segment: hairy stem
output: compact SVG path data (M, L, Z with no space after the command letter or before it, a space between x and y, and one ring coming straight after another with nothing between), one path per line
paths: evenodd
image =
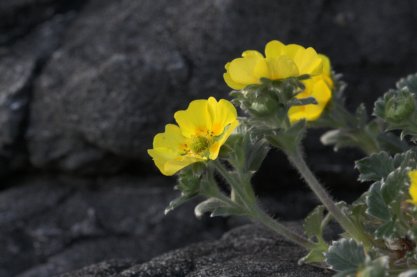
M336 205L330 196L317 179L308 166L303 158L301 150L300 151L299 146L295 151L291 152L286 152L288 158L293 165L299 172L306 182L310 188L325 207L334 218L341 226L348 233L356 240L363 243L366 248L370 248L371 243L369 238L360 227L356 226Z
M280 223L274 219L265 212L252 200L254 193L245 192L244 187L249 187L244 185L241 180L231 175L231 174L220 161L216 160L212 162L214 166L218 172L225 180L231 187L236 195L242 203L248 215L252 221L261 223L262 224L270 229L286 238L288 240L300 246L309 250L314 248L315 244L307 239L297 234Z

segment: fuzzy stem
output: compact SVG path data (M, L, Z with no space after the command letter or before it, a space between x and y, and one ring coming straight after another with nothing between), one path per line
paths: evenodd
M330 196L317 179L308 166L303 158L302 153L299 147L295 151L291 152L286 152L288 159L299 172L310 188L321 202L325 206L329 212L345 231L349 233L355 240L363 243L366 248L370 247L371 245L369 238L363 231L364 230L358 228L336 205Z
M212 163L218 172L230 185L236 195L242 203L248 215L252 221L260 223L277 233L281 235L290 241L308 250L315 248L315 244L312 242L288 229L288 228L283 225L275 220L261 209L257 206L256 201L251 201L252 196L246 192L242 189L244 185L236 178L234 178L221 162L216 160Z

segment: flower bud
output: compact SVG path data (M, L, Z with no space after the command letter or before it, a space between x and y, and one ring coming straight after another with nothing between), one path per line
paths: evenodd
M390 98L386 100L385 109L385 118L390 121L399 122L405 120L412 114L415 109L415 101L413 95L407 90L402 90L398 92L393 94L392 94Z

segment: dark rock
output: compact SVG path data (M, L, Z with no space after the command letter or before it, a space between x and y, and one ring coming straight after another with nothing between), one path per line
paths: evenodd
M27 159L24 135L27 126L28 106L31 99L32 83L42 65L48 57L58 46L64 29L72 19L72 14L64 16L57 16L49 21L39 25L34 31L11 46L0 48L0 169L0 175L3 175L11 169L22 167Z
M57 14L63 13L80 8L83 1L79 0L24 0L15 0L11 1L0 1L0 45L9 44L13 44L15 40L26 35L39 25L46 21L47 21Z
M35 61L32 56L21 56L8 54L0 57L0 166L0 175L6 173L9 168L14 166L10 164L15 152L13 149L20 134L21 134L22 122L26 113L26 108L29 100L28 87L31 81L35 66Z
M162 276L166 277L173 276L202 276L209 277L226 276L230 277L274 276L332 276L331 272L306 265L301 266L297 265L298 259L305 255L304 250L284 240L280 237L262 228L252 225L247 225L228 232L218 241L200 243L167 253L143 264L131 265L126 269L126 264L119 268L116 262L106 262L84 268L78 271L61 275L63 277L79 277L91 276L91 272L99 276L120 276L153 277Z
M108 260L110 261L105 261L95 265L87 267L81 270L77 271L78 276L89 277L103 277L116 275L118 273L134 265L135 264L133 261L129 260ZM61 276L71 276L71 274L64 274Z
M117 177L105 179L86 180L51 177L29 177L24 180L17 180L8 185L12 187L0 194L0 276L48 276L76 269L102 260L131 258L143 262L166 251L187 245L188 243L217 238L230 227L224 219L195 219L193 212L194 203L190 203L165 216L163 212L168 203L177 195L167 181L162 178L143 179L134 177Z

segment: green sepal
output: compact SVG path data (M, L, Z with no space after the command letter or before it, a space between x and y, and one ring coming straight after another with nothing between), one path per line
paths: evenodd
M294 98L289 101L289 106L301 106L308 105L312 104L317 105L318 103L314 97L306 97L308 98L304 98L298 99L299 98Z
M167 214L171 211L185 203L200 193L201 184L203 173L206 169L204 164L200 163L196 163L191 165L180 171L179 175L178 173L177 185L173 188L180 191L181 195L177 198L170 202L168 206L163 213Z
M268 142L260 136L256 136L246 124L243 124L238 127L235 134L231 135L225 144L222 148L221 157L229 162L233 167L241 172L246 172L251 176L257 172L268 153L270 149Z
M295 151L300 144L305 135L306 131L306 121L302 120L295 123L285 130L283 129L275 131L265 135L266 139L268 140L270 144L279 149L283 150L284 152L288 152Z

